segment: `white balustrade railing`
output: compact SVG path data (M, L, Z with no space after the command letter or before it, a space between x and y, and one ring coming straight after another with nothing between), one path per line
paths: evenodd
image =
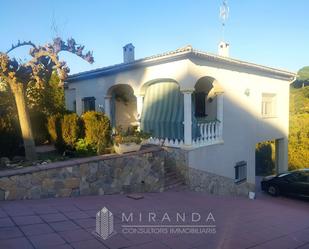
M198 127L200 135L198 138L192 140L192 145L193 147L197 147L209 145L217 143L221 141L222 139L222 124L218 121L212 121L210 122L198 122ZM163 146L171 147L175 147L178 148L183 146L185 141L181 140L175 139L170 139L166 138L164 139L154 138L152 137L148 139L147 143L152 144Z
M177 147L177 148L182 146L183 144L183 140L174 139L170 139L166 138L164 139L152 138L153 137L149 138L147 142L150 144L161 145L169 147Z
M201 145L205 145L212 144L222 139L222 127L220 122L218 121L213 121L211 122L200 122L198 123L198 127L200 134L200 136L196 139L193 140L193 144L198 146Z

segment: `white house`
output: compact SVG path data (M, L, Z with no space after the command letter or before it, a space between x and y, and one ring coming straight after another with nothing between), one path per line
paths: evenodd
M65 96L67 109L75 111L80 114L88 110L104 111L110 118L113 126L139 125L141 129L152 134L151 143L161 143L179 153L185 155L183 162L178 164L185 164L186 178L192 188L199 190L206 190L212 192L233 192L246 191L253 188L255 183L255 148L257 143L270 140L276 140L276 160L278 172L287 170L288 160L289 94L290 83L294 81L296 75L290 72L233 59L229 57L229 44L222 42L218 46L219 51L217 55L196 50L189 46L165 53L136 60L134 58L134 46L130 43L123 48L124 62L119 64L71 75L66 82Z

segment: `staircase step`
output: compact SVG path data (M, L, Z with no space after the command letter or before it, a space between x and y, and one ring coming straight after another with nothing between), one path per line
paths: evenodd
M172 186L168 186L170 187L165 188L165 191L173 190L174 191L183 191L188 190L188 186L186 184L182 183L183 184Z
M184 182L180 179L175 178L168 181L165 181L165 186L168 186L177 184L181 184Z
M177 183L171 184L164 187L166 189L164 190L175 189L179 189L186 186L185 185L183 182L179 182Z
M180 178L177 172L175 167L165 166L164 170L165 174L164 176L165 178L164 189L166 190L170 190L172 189L178 191L178 190L180 191L186 189L188 189L187 188L182 178Z
M177 173L175 172L165 172L165 178L169 177L173 177L177 178Z
M175 169L166 167L164 169L165 172L175 172Z

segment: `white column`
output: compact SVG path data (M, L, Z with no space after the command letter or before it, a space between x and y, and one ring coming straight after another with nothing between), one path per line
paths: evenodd
M104 101L104 109L105 113L109 118L110 120L111 118L111 96L105 96Z
M195 89L185 89L180 91L184 94L184 147L187 148L191 147L192 145L192 94L194 90Z
M143 107L144 95L138 94L134 95L136 96L137 106L137 113L136 120L138 124L138 130L140 130L141 115L142 113Z
M277 173L281 173L288 170L288 140L287 138L283 138L281 139L276 139L275 141L275 145L276 161L275 159L276 165L276 169Z
M137 102L137 120L140 120L142 112L143 106L144 96L142 95L138 95L136 96Z
M217 119L220 121L219 126L219 135L222 139L223 137L223 93L221 93L217 95Z

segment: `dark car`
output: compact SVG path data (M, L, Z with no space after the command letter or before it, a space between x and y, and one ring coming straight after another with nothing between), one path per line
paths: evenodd
M280 194L292 195L301 197L305 197L309 198L309 168L305 169L297 170L283 173L273 176L268 176L264 178L261 182L261 186L262 190L268 193L273 196L277 196Z

